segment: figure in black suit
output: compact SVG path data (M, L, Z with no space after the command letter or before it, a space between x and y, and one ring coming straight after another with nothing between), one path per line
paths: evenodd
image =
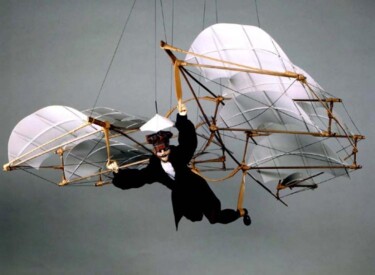
M201 221L204 215L211 224L218 223L226 224L235 221L241 216L239 210L227 209L221 210L221 203L210 188L207 182L200 176L192 172L188 165L197 147L197 138L194 125L187 117L186 112L186 108L184 108L177 116L175 127L179 130L178 142L179 146L169 146L169 140L172 135L172 132L163 131L147 136L147 141L154 146L154 153L151 157L148 166L142 169L124 169L114 173L113 184L117 187L123 189L137 188L147 184L158 182L164 185L172 191L172 201L175 219L176 229L178 228L178 224L183 216L192 221Z

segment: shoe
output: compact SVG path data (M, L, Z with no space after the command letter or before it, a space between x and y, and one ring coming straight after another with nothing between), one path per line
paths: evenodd
M248 210L245 208L241 209L243 210L244 214L242 215L244 224L247 226L249 226L251 223L251 219L249 215L248 214ZM237 210L240 216L241 216L241 211L239 210Z
M247 213L244 217L243 215L243 221L246 226L249 226L251 223L251 219L249 215Z

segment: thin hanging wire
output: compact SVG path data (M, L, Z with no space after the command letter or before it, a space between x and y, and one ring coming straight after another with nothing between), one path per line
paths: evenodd
M205 26L206 12L206 0L204 1L203 14L202 29L203 30Z
M342 102L343 109L344 109L346 114L350 120L352 124L355 128L358 133L361 134L360 130L359 129L350 115L344 103Z
M155 109L156 113L158 113L158 100L157 83L158 85L157 78L157 51L159 47L158 46L159 42L157 38L157 0L154 1L155 4L154 7L155 8L154 13L154 39L155 43L154 50L154 67L155 91L154 95ZM164 37L166 43L167 41L167 35L165 22L164 9L163 5L162 0L159 0L161 12L162 22L164 33Z
M170 66L170 96L169 109L173 108L172 107L173 89L173 73L172 66ZM173 46L174 42L174 15L175 13L174 0L172 0L172 17L171 22L172 20L171 33L171 43Z
M125 21L124 26L122 30L122 32L116 46L109 65L106 72L105 76L102 82L101 86L94 103L93 106L90 116L92 115L93 110L96 106L103 89L105 83L112 65L115 57L119 48L119 46L123 37L128 23L131 15L132 13L137 0L134 0L130 12L127 17Z
M156 42L157 36L157 0L155 0L154 3L154 43L155 41L154 50L154 98L155 108L155 112L158 113L158 109L157 100L158 96L157 91L157 40Z
M162 0L160 0L161 12L162 16L162 20L164 32L164 38L166 43L168 43L166 28L165 21L164 10Z
M258 9L257 0L254 0L255 4L257 18L258 24L259 29L260 27L260 22Z
M218 9L217 0L215 0L215 22L218 23Z
M202 26L202 30L204 30L205 26L206 18L206 0L205 0L203 6ZM197 122L199 119L199 108L197 108L196 113ZM201 92L201 86L198 86L198 92L197 90L198 97L200 96ZM199 82L201 78L201 75L199 75Z
M21 169L21 170L30 174L49 183L50 184L57 185L56 182L51 181L51 180L41 176L28 170L29 169Z

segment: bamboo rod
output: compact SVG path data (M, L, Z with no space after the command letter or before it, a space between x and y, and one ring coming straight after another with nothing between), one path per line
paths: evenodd
M67 180L63 181L58 184L60 186L64 186L69 184L74 183L87 179L109 173L112 171L107 169L108 170L103 170L97 173L92 174L88 176L78 178L71 180ZM120 166L119 165L119 169L122 169L137 165L146 163L150 160L148 158L143 160L142 160Z
M339 98L326 98L322 99L318 100L320 99L293 99L293 101L302 102L341 102L343 101Z
M241 184L240 183L240 188L238 196L237 208L240 212L240 216L244 216L245 213L243 209L243 203L245 190L246 172L244 171L242 175Z
M210 57L181 49L168 44L162 41L161 43L161 47L168 52L168 53L175 62L176 58L171 51L173 51L185 54L189 54L193 56L221 63L221 64L225 64L232 65L238 68L224 67L226 66L219 66L205 65L185 62L181 61L181 66L193 66L205 68L212 68L216 69L229 70L247 72L279 76L290 77L295 78L299 80L307 79L303 75L292 72L287 71L285 72L281 72L269 70L265 70L248 66L241 64Z
M255 167L247 166L248 171L249 170L263 170L282 169L360 169L363 167L360 165L354 164L352 165L345 165L325 166L253 166Z
M237 128L216 128L216 130L221 131L240 131L248 133L248 135L253 136L262 136L272 134L291 134L304 135L308 135L320 137L329 137L342 138L346 138L350 137L351 138L364 139L365 137L361 135L340 135L333 133L329 134L326 132L313 132L295 131L279 130L265 129L259 130L255 129Z

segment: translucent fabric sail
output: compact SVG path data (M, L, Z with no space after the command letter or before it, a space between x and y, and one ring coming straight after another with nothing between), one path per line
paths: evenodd
M75 181L93 176L95 181L98 181L98 177L109 181L109 177L100 171L107 170L106 166L107 160L116 161L120 166L147 159L150 153L142 146L139 131L139 127L145 123L145 119L120 112L110 108L99 107L81 112L66 106L48 106L37 111L26 117L19 122L11 133L8 146L9 163L3 167L7 170L13 170L19 168L46 168L63 169L63 181L58 185L67 185L71 180ZM104 122L111 123L107 136L106 131L101 125L108 125ZM96 121L91 123L92 119Z
M316 99L317 97L322 98L326 97L325 93L321 86L310 76L304 71L296 66L298 72L304 75L309 86L313 90L313 94L306 85L294 78L286 77L275 76L260 74L238 73L234 74L229 80L229 89L238 93L245 93L255 91L261 91L265 90L278 92L292 99Z
M317 128L306 113L288 97L284 96L281 96L279 92L269 91L259 91L257 92L251 92L234 95L232 99L226 101L225 106L221 108L219 115L224 125L231 128L239 128L251 130L255 129L258 130L270 129L287 130L286 126L289 125L295 129L293 130L316 132L320 130ZM219 121L219 126L222 126Z
M275 134L264 138L258 142L252 151L248 160L248 165L259 172L264 182L278 181L283 179L298 172L306 177L312 177L320 172L328 173L336 177L348 174L344 166L348 164L338 158L337 154L330 149L321 138L302 135L285 135ZM301 169L295 167L306 167Z
M95 139L93 140L87 140L80 143L73 148L65 155L64 168L65 178L69 181L94 175L106 169L107 155L107 149L105 141ZM125 144L124 141L118 141L112 140L110 146L111 160L116 160L119 165L127 164L141 160L147 159L150 153L143 149L130 144ZM107 181L110 178L106 175L103 175L103 180Z
M139 129L147 120L146 118L130 115L110 108L104 107L98 107L82 111L85 115L93 117L102 121L108 121L112 125L120 128L127 129Z
M38 169L44 160L56 152L55 150L68 144L71 145L79 142L83 140L76 140L79 136L83 139L94 138L91 136L96 134L100 131L100 127L95 125L87 125L87 117L81 112L69 107L63 106L48 106L33 113L21 120L14 128L9 139L8 146L8 157L9 161L13 166L21 164Z
M300 102L297 104L301 107L314 123L318 127L321 129L327 129L329 122L329 118L327 112L327 107L325 107L321 104L305 102ZM341 117L336 111L332 110L331 113L336 119L331 122L331 131L339 135L353 134L353 132L343 121Z
M265 32L262 29L252 26L219 23L207 28L198 35L190 47L189 52L195 53L219 60L227 61L238 64L242 64L250 67L268 70L283 71L294 71L293 66L286 55L276 42ZM200 64L211 65L215 66L220 65L229 68L233 68L237 66L200 57L188 54L185 59L187 62ZM228 70L220 70L205 68L203 74L209 79L222 78L230 78L235 72Z
M202 31L193 42L185 58L186 62L195 64L200 73L206 80L211 81L220 78L220 84L226 88L219 94L225 98L224 104L220 105L216 122L220 129L225 128L231 132L226 131L224 135L230 135L244 141L247 134L252 130L263 131L261 136L256 136L250 150L249 166L259 172L265 182L282 180L291 181L297 181L309 179L310 182L318 180L317 175L328 175L337 176L346 175L346 163L338 152L345 151L334 136L339 135L346 136L349 132L347 126L337 120L336 112L329 110L329 104L324 101L330 97L310 75L292 62L274 39L264 31L257 27L233 24L215 24ZM334 133L332 140L340 145L331 147L331 141L323 141L324 133Z

